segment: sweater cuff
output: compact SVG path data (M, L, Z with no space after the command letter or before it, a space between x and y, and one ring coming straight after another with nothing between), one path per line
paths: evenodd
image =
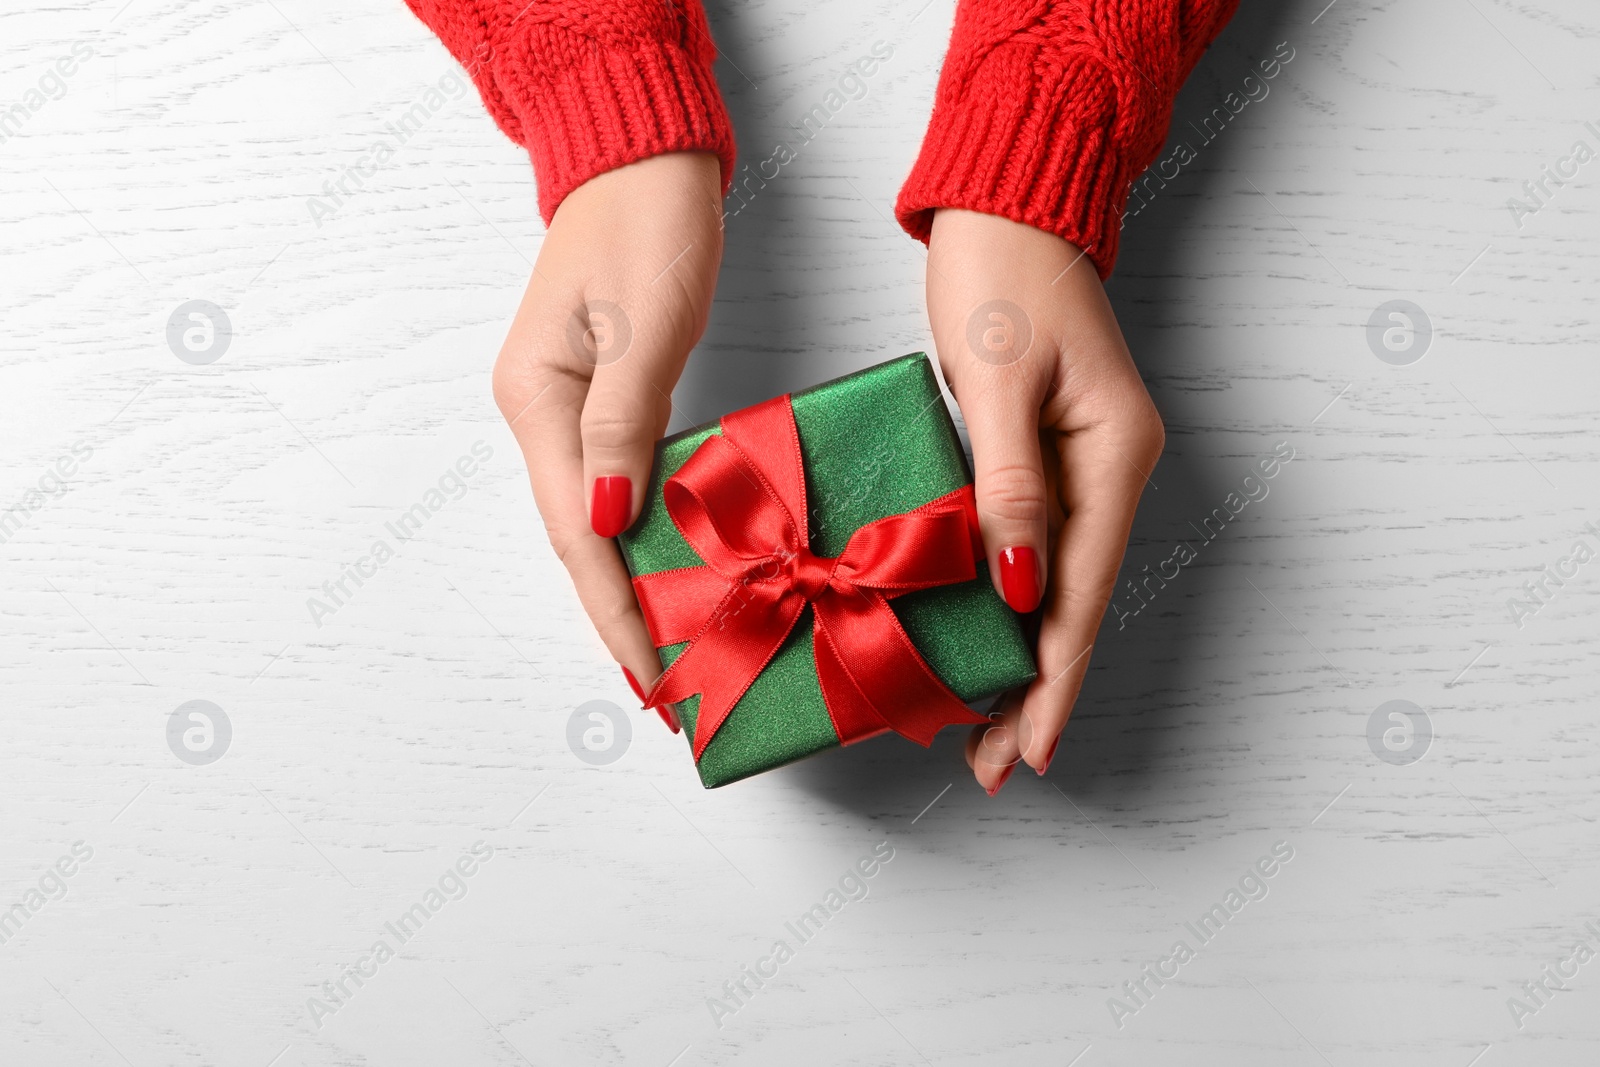
M1011 41L995 48L960 79L957 91L940 93L920 154L896 204L896 218L910 235L927 243L936 208L960 208L999 216L1056 234L1084 250L1103 279L1110 275L1117 253L1123 212L1130 186L1153 153L1128 145L1148 142L1147 129L1154 119L1164 128L1166 113L1133 96L1098 58L1082 54L1075 62L1047 61L1030 46Z
M507 133L529 150L535 171L540 213L547 227L559 205L572 190L599 174L652 156L681 151L710 151L720 156L723 195L731 185L735 156L732 128L712 68L715 52L706 36L704 55L692 54L677 42L643 37L607 42L573 34L558 69L552 70L549 58L524 45L506 54L502 48L493 61L495 87L515 121L501 124Z

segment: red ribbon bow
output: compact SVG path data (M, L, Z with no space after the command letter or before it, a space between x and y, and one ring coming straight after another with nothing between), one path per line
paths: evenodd
M674 703L701 693L693 750L697 762L735 705L783 644L807 603L813 607L815 664L822 694L841 743L851 744L891 729L927 747L943 725L984 722L945 686L917 651L886 601L912 591L972 580L982 552L971 485L903 514L886 517L856 529L839 558L821 558L810 552L803 465L792 407L787 395L722 418L722 435L709 437L664 486L664 501L675 525L705 564L636 577L633 584L656 646L688 641L689 645L650 690L647 705Z

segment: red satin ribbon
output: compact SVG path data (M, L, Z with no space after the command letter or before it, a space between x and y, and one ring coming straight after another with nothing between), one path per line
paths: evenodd
M907 513L886 517L857 529L838 558L821 558L810 552L804 475L798 435L788 395L722 418L722 435L709 437L664 486L664 501L675 525L706 565L635 577L634 586L655 644L690 643L652 688L647 705L674 703L701 693L694 740L697 762L735 705L782 645L807 604L813 606L815 663L822 694L840 741L848 745L891 729L927 747L943 725L984 722L941 682L915 648L886 601L912 591L972 580L982 554L973 491L969 485Z

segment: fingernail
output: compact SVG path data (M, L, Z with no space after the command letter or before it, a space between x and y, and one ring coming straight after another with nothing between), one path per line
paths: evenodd
M672 732L677 735L681 730L681 725L670 705L657 705L654 709ZM650 707L647 703L647 694L636 678L626 665L619 664L626 680L631 689L644 707Z
M1060 743L1060 736L1058 735L1051 745L1041 765L1036 772L1038 776L1043 776L1046 772L1055 755Z
M627 666L619 664L627 682L630 687L640 701L642 707L648 707L647 695L635 676Z
M593 487L591 506L591 526L596 535L607 538L615 537L627 528L632 505L631 479L626 476L606 476L596 478Z
M1000 584L1005 602L1016 612L1025 614L1034 610L1039 603L1040 595L1036 552L1030 547L1020 546L1003 549L999 555Z
M988 796L992 798L997 794L1004 785L1015 770L1016 764L1014 763L1004 769L994 786L987 791Z

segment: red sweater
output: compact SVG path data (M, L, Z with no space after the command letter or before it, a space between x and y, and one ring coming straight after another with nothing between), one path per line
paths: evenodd
M1086 250L1105 278L1116 256L1122 211L1131 182L1154 161L1165 139L1174 96L1203 51L1233 12L1239 0L960 0L923 148L899 196L895 215L910 234L926 242L935 208L954 207L999 215L1055 233ZM734 169L734 138L712 70L717 55L700 0L405 0L471 74L488 109L504 133L530 150L545 223L568 193L591 177L633 161L670 151L707 150L721 157L725 193Z

